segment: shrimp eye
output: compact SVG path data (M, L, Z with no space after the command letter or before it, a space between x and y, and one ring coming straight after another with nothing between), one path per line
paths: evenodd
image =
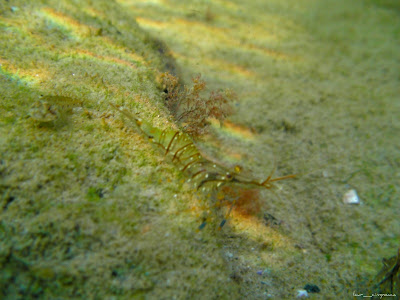
M230 180L231 178L232 180L232 175L230 173L226 173L226 178Z

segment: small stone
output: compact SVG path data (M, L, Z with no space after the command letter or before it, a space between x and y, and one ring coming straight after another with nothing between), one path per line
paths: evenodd
M296 298L308 298L308 292L305 290L297 290L297 294Z
M351 189L344 194L343 198L343 202L346 204L351 204L356 205L360 204L360 200L356 192L356 190L352 189Z

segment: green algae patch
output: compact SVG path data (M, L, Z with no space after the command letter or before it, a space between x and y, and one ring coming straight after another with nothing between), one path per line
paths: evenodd
M170 58L160 55L159 50L162 45L137 26L134 19L125 13L122 7L108 1L98 1L94 4L83 3L78 7L71 2L39 1L32 3L15 1L1 4L1 67L0 71L1 107L0 127L1 175L1 283L2 299L43 298L94 298L121 297L126 299L180 294L183 298L195 293L211 296L225 295L238 289L230 281L217 248L212 244L200 247L191 242L197 223L187 204L194 197L190 193L182 191L179 172L167 164L142 135L133 128L121 122L121 116L107 102L123 105L161 128L174 127L162 102L155 78L158 71L167 71L165 63ZM204 251L209 254L205 262L203 258ZM178 201L174 194L180 194ZM198 284L205 280L207 284Z
M293 3L286 1L217 1L211 2L118 0L114 1L11 1L0 1L0 290L4 299L54 298L73 299L227 299L293 298L306 284L316 284L323 298L351 298L354 291L361 293L367 290L366 282L379 271L381 258L393 256L399 246L399 153L398 149L399 115L399 5L394 1L324 1L312 0ZM222 231L216 231L219 219L210 221L202 231L197 232L207 197L185 183L186 176L126 118L109 104L122 107L160 130L178 131L179 127L168 110L157 77L168 70L187 83L201 73L210 90L232 89L237 95L234 114L221 126L215 123L209 135L197 141L203 155L227 166L237 165L252 179L298 174L296 179L279 183L274 191L249 191L236 207ZM362 205L345 205L341 199L348 189L356 189ZM222 218L226 211L222 208L216 215Z

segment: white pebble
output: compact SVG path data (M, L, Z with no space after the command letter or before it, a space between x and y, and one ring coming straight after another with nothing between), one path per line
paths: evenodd
M348 204L360 204L360 200L356 192L356 190L352 189L351 189L344 194L343 199L343 203Z
M308 294L306 290L297 290L297 294L296 298L308 298Z

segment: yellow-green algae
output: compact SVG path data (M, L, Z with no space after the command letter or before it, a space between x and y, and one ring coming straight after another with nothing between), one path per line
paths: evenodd
M400 6L395 0L337 1L330 0L282 1L147 1L11 1L0 1L0 184L1 202L0 229L1 297L7 299L41 298L46 299L142 299L234 299L291 298L307 283L317 284L322 291L316 296L326 299L352 298L352 293L365 291L364 283L380 270L380 258L393 256L400 242L399 166L400 92ZM133 128L129 128L107 102L122 105L160 128L177 129L163 104L156 80L158 72L179 69L184 80L201 73L211 89L234 88L239 98L232 122L245 130L247 138L243 138L235 125L215 132L206 147L220 161L238 160L252 176L266 177L277 161L277 176L292 173L303 174L298 180L282 182L277 193L261 192L261 211L247 218L235 212L221 233L211 224L199 233L194 233L199 224L199 199L190 187L182 183L186 178ZM58 113L56 120L44 123L30 116L36 101L54 106ZM350 188L355 188L364 203L359 206L345 206L340 198ZM267 211L283 222L278 228L263 225L263 215Z

